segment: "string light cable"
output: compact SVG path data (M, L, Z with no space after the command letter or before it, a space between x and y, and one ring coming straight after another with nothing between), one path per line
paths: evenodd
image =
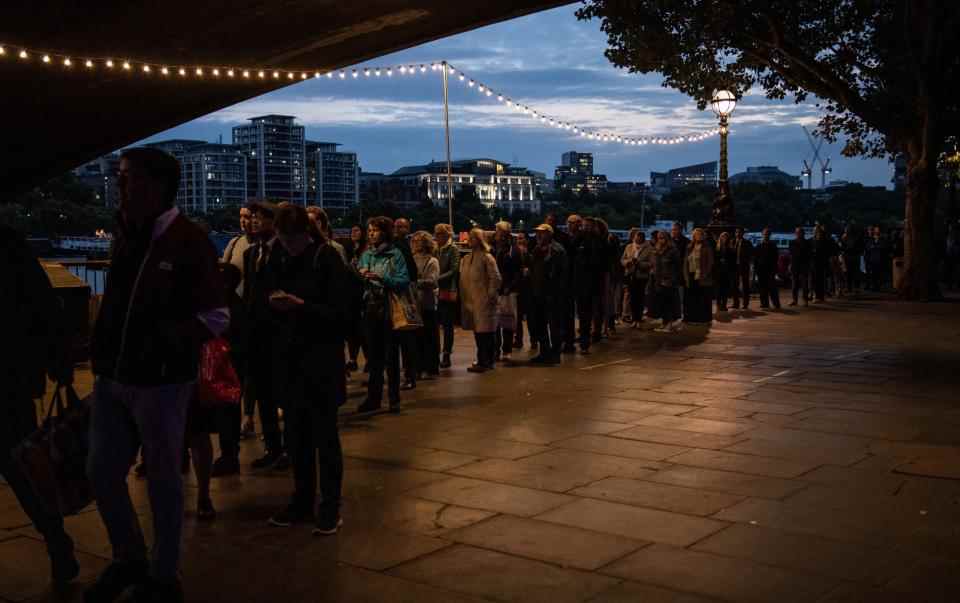
M542 112L488 86L447 62L414 63L394 66L372 66L333 70L295 70L260 67L194 66L137 61L130 59L78 57L60 52L46 52L0 44L0 59L26 62L50 69L116 73L124 75L183 81L205 81L230 80L255 83L293 83L310 79L321 80L379 79L441 73L446 68L448 80L461 81L468 90L476 90L481 97L496 101L509 109L525 115L544 126L566 131L572 135L592 141L618 143L626 146L669 145L699 142L719 134L719 128L678 136L633 136L582 127L577 124Z

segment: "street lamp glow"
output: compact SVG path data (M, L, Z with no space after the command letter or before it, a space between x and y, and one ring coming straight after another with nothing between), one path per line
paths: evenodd
M736 99L733 93L728 90L718 90L713 93L711 104L713 110L717 116L722 118L729 117L736 107Z

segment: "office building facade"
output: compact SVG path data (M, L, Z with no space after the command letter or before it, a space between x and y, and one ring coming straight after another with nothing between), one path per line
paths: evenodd
M319 206L326 209L343 210L355 207L359 202L359 167L356 153L350 152L338 151L338 143L306 141L305 146L307 177L307 204Z
M572 151L561 154L561 165L555 169L555 189L560 190L570 190L576 193L587 192L594 194L605 191L607 187L607 179L605 175L595 174L593 157L592 153L586 153Z
M181 167L181 179L176 202L179 207L190 214L206 213L227 207L236 207L245 203L248 197L247 157L234 145L211 143L205 143L190 148L179 156Z
M247 189L250 196L277 201L285 201L305 205L307 200L308 186L305 156L305 127L295 124L295 116L267 115L249 119L250 124L233 127L233 142L247 159Z
M704 163L676 168L663 173L657 172L651 172L650 179L650 186L656 194L664 194L676 189L691 185L710 186L716 186L718 178L718 162L712 161Z
M528 170L491 159L466 159L452 162L451 184L453 197L461 190L474 190L481 203L487 207L500 209L508 214L518 211L526 211L536 213L540 212L540 200L536 193L534 178ZM394 201L397 205L414 205L428 200L437 206L446 206L449 197L446 162L433 162L426 165L404 167L391 174L390 179L399 182L403 192L401 198Z
M729 179L730 184L734 186L745 184L781 184L788 187L798 189L802 187L802 179L798 176L794 176L782 171L776 166L758 166L754 167L747 167L745 172L742 172L732 175Z

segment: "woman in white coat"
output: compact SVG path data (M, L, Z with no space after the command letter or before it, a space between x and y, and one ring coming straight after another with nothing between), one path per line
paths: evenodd
M460 262L460 290L462 314L461 322L464 330L470 330L474 332L477 349L477 360L467 371L481 373L494 369L497 297L501 282L501 277L495 260L486 241L482 229L474 228L469 232L469 244L471 251Z

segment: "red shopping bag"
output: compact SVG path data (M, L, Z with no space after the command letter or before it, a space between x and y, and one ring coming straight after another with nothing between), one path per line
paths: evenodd
M197 401L203 405L212 406L219 406L239 403L241 397L242 387L231 360L229 343L223 338L215 338L205 343L202 349L199 375L197 386Z

